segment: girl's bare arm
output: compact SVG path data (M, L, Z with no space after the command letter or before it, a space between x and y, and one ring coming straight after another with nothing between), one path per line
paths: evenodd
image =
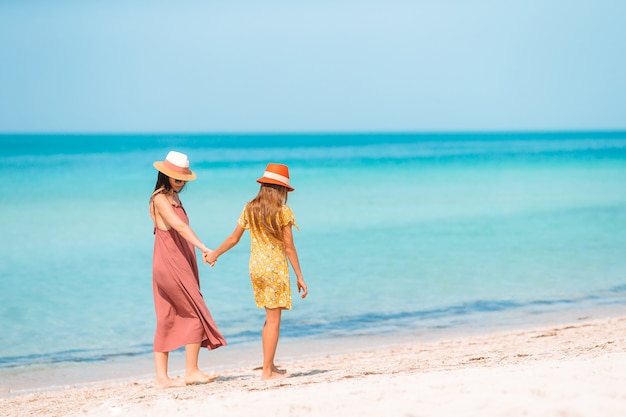
M304 298L308 295L308 290L301 271L298 255L295 246L293 239L292 229L292 225L290 224L283 228L283 232L285 247L285 251L295 273L297 278L297 282L298 292L301 293L301 297Z
M238 224L232 233L224 240L222 244L213 251L206 259L209 262L213 262L217 260L217 258L229 250L237 244L240 240L245 230Z

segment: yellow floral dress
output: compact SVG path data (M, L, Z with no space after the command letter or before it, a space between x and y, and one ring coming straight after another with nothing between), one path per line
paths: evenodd
M250 221L244 209L238 221L239 225L246 230L250 230L251 250L249 269L252 286L257 307L291 309L292 305L288 263L284 242L277 242L269 237L265 233L250 229ZM283 205L280 214L280 223L282 227L292 224L297 227L293 213L288 206Z

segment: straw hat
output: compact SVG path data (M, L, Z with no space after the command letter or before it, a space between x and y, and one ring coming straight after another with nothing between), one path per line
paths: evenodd
M171 178L186 181L192 181L196 179L196 174L189 169L189 161L187 155L174 151L170 151L167 155L164 161L157 161L152 164L159 171Z
M264 173L262 177L257 180L258 183L264 183L275 184L287 187L289 192L294 190L294 188L290 186L289 181L290 181L288 168L286 165L273 163L269 163L266 168Z

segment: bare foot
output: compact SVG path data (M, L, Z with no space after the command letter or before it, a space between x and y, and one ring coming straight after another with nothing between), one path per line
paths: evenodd
M286 369L279 369L276 365L272 365L272 373L282 374L286 374L287 373Z
M188 385L206 384L215 381L220 375L209 375L202 372L198 370L198 371L194 372L190 374L186 374L184 379L184 383Z
M288 372L284 369L280 369L274 364L272 364L272 372L281 374L285 374ZM263 370L263 366L258 366L260 367L253 368L253 370Z
M174 388L179 387L183 387L186 385L184 381L180 380L173 379L168 377L169 378L157 378L156 381L156 388L161 389Z
M264 380L276 379L289 377L289 376L286 372L284 373L277 373L272 371L269 375L262 374L262 375L261 379Z

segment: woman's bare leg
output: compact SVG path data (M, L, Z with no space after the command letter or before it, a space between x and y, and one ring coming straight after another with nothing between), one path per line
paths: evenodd
M168 362L169 352L154 352L155 363L156 371L156 387L161 388L180 387L185 385L183 381L176 380L172 379L168 376Z
M264 356L263 364L262 379L269 379L282 377L286 376L286 374L275 371L274 359L278 342L280 330L281 314L282 310L278 308L272 309L266 308L266 321L262 333L263 356Z
M185 345L186 357L186 371L184 380L186 384L199 384L213 382L218 376L210 376L204 373L199 369L198 364L199 352L201 347L201 343L194 343Z

